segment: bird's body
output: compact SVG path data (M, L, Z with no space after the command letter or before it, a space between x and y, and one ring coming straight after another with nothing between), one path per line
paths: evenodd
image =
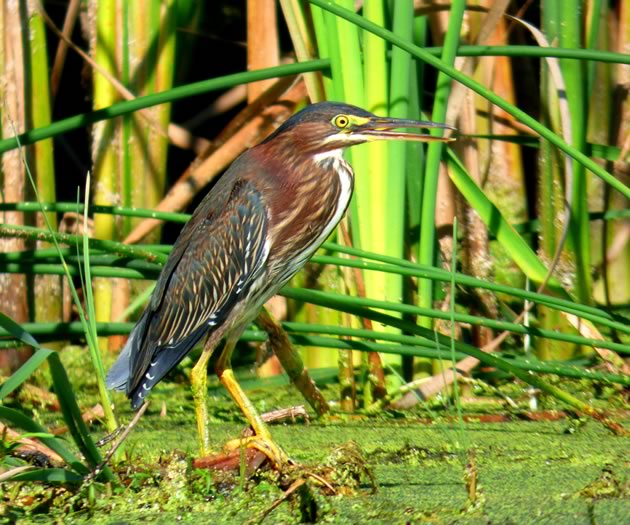
M341 156L341 150L336 150L296 169L292 163L294 152L301 151L299 143L285 138L284 154L271 154L269 140L251 149L236 160L202 201L180 234L158 281L150 302L108 378L109 388L125 389L134 409L138 407L151 389L207 334L218 340L234 332L240 334L255 317L261 306L295 274L328 236L346 211L353 190L353 170ZM321 197L334 205L325 207L318 204Z
M202 338L207 337L204 353L193 371L193 385L199 420L205 416L205 379L207 360L222 338L226 339L226 347L217 364L217 374L250 420L257 434L267 434L264 426L231 374L230 355L239 336L257 314L261 306L297 272L337 225L349 205L354 185L353 170L342 157L343 148L375 138L410 138L411 134L388 132L393 128L392 119L380 119L365 111L345 104L323 103L310 106L290 119L265 141L247 151L236 160L205 197L181 232L159 278L150 301L117 361L108 374L108 387L126 391L134 409L139 407L149 392ZM397 121L414 128L420 124L409 121ZM433 127L432 123L420 123L424 126ZM202 438L202 449L208 435Z

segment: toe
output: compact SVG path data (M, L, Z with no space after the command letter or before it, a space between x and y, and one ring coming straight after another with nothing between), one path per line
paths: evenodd
M253 436L245 438L232 440L225 444L225 450L234 450L242 447L253 448L265 454L274 466L279 469L291 462L286 454L273 440L256 436Z

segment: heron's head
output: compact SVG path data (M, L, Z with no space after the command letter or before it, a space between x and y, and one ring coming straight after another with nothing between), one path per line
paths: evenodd
M387 140L403 140L424 142L435 141L449 141L454 139L448 137L419 133L417 131L434 128L448 130L455 129L450 126L429 121L421 121L377 116L358 107L342 103L330 102L324 102L310 105L290 118L264 142L269 144L276 140L280 144L289 142L302 149L302 153L314 155L325 153L332 150L339 150L354 145L372 141Z

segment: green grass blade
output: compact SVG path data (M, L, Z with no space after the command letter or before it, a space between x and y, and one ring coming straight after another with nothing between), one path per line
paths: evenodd
M56 468L48 468L46 469L38 469L20 473L11 477L9 481L18 482L42 482L46 483L79 484L83 481L84 477L66 469Z
M450 149L447 153L449 172L452 181L465 198L477 212L490 231L501 244L523 272L534 282L539 284L543 282L547 274L547 269L524 240L504 218L499 210L488 198L467 173L464 167ZM547 283L547 287L561 297L568 298L569 296L560 283L552 277Z
M0 236L18 237L43 240L51 242L63 243L69 245L75 245L79 241L83 244L83 237L71 234L62 234L28 226L0 224ZM136 258L142 258L150 262L157 262L162 264L166 263L167 255L157 252L150 252L139 248L114 241L95 239L88 239L88 247L99 249L124 256Z
M457 273L455 278L458 285L481 288L529 300L567 312L625 333L630 333L630 324L620 316L614 316L603 310L574 302L570 300L537 293L499 284L493 281L485 281L466 275ZM351 267L415 277L431 279L437 281L448 282L450 278L448 273L441 269L419 265L397 258L375 254L358 249L327 243L327 248L343 253L368 259L367 261L329 256L314 256L311 262ZM124 267L97 267L92 269L92 275L138 279L156 279L161 267L158 265L124 260L120 262ZM2 270L9 273L21 273L32 274L43 273L64 274L64 267L60 264L32 262L28 261L13 263L3 263ZM111 265L117 258L112 259L108 256L98 257L99 264ZM80 275L77 266L69 265L68 270L70 276ZM73 264L80 264L82 259L78 258ZM379 261L386 264L372 263L368 260Z
M48 126L34 129L16 136L0 140L0 153L17 148L16 138L24 146L41 140L59 135L75 129L86 127L102 120L108 120L156 105L163 104L206 93L231 87L240 84L286 76L291 76L313 71L320 71L328 68L330 64L328 60L315 60L307 62L279 66L243 73L239 73L214 79L206 80L178 87L162 92L119 103L88 113L73 116L56 122Z
M471 345L456 341L456 350L467 354L487 365L509 373L526 383L564 402L573 408L594 418L603 423L614 432L621 432L619 425L607 418L588 404L580 400L571 394L545 381L529 371L518 368L504 359L493 354L487 353ZM417 325L408 321L399 319L367 308L344 305L336 305L337 308L352 314L371 319L372 321L386 324L407 332L430 340L435 337L440 345L450 345L450 339L438 333ZM314 301L309 301L324 306L329 303L324 297Z
M98 121L112 118L160 104L172 102L205 93L228 88L240 84L315 71L327 71L330 67L330 59L322 59L280 66L226 76L185 85L160 93L138 98L132 101L127 101L93 112L73 116L56 122L51 125L34 129L17 136L24 145L30 144L93 124ZM576 60L588 60L611 63L630 64L630 55L606 51L582 49L543 48L534 46L513 46L459 46L458 56L503 56L568 58ZM16 137L11 137L0 140L0 153L17 148ZM430 56L441 56L442 47L432 47L420 50ZM317 0L311 0L311 3L316 4ZM414 52L408 50L412 55L417 56Z
M418 262L425 265L436 265L436 236L435 219L438 184L442 154L444 144L440 142L433 142L428 145L425 164L424 185L422 194L421 225L418 258ZM447 31L445 37L443 51L440 62L451 66L454 62L460 37L461 26L466 5L464 0L454 0L450 11ZM446 114L452 79L442 70L438 75L431 121L444 122ZM433 306L433 284L431 280L421 279L418 284L418 302L420 306L429 307ZM432 135L442 134L444 130L431 130ZM430 327L430 322L426 320L421 322L425 327Z
M573 160L573 185L571 219L568 240L575 253L575 295L583 303L591 303L592 293L590 242L590 227L588 219L588 178L584 165ZM566 85L566 92L571 118L572 146L586 155L586 141L588 106L588 101L585 97L586 83L584 63L580 61L562 60L560 64ZM562 7L559 31L559 44L564 47L577 48L582 47L582 0L567 0Z
M88 209L89 214L96 214L101 213L133 217L152 218L177 223L186 223L190 218L190 214L182 213L163 212L155 210L140 208L130 208L119 206L99 206L91 204ZM36 202L25 201L18 203L0 203L0 211L13 211L36 212L47 211L83 213L83 204L61 202L40 204ZM620 148L598 144L588 144L589 155L603 160L614 161L619 160ZM498 135L470 135L469 138L487 138L493 140L501 140L518 144L537 147L538 141L535 137ZM589 212L589 221L602 220L618 220L630 218L630 208L625 209L614 209L601 212ZM537 231L539 227L537 219L511 225L519 232L526 233ZM142 244L144 248L150 250L150 245ZM42 248L41 253L47 253ZM323 247L327 246L326 242Z
M281 324L288 333L291 341L294 345L343 350L357 350L363 352L376 352L393 355L436 359L444 356L444 352L436 345L435 341L420 337L392 332L387 332L353 328L335 325L323 325L293 322L285 322ZM567 377L599 381L609 384L630 384L630 377L624 375L604 373L556 362L546 362L528 358L505 356L506 360L521 369ZM31 323L27 325L30 332L37 334L40 339L45 340L49 337L60 339L83 334L81 323ZM97 328L99 333L105 335L129 334L135 323L98 323ZM242 341L251 342L266 342L268 337L265 331L254 330L246 330L242 337ZM286 289L286 295L294 295L306 300L310 299L309 290ZM326 297L328 301L327 306L333 308L337 298L324 295L317 298ZM456 349L455 357L458 361L467 355ZM332 335L351 339L342 339L325 336ZM625 347L626 354L630 352L630 348ZM362 305L368 303L356 303Z
M92 468L99 466L102 462L102 458L90 435L74 396L72 386L65 370L58 355L54 353L49 356L50 369L55 387L55 391L58 397L65 422L75 442L83 455ZM109 481L115 479L109 467L104 467L102 471L103 478Z
M190 218L190 214L185 213L165 212L144 208L117 206L107 206L91 204L88 207L88 212L94 215L101 214L118 215L127 217L150 218L179 223L186 223ZM43 203L25 201L17 203L0 203L0 211L10 211L39 212L44 211L84 213L84 207L83 203L58 202L41 202Z
M102 361L99 345L99 339L96 327L97 314L96 311L90 260L89 240L88 235L84 233L82 236L83 262L83 288L85 296L85 303L87 311L86 335L91 361L96 377L96 382L102 406L104 407L105 423L109 432L113 432L117 427L116 419L113 413L112 405L110 396L106 386L105 372ZM84 212L83 216L84 224L84 232L88 232L88 217L87 213L88 207L84 205ZM86 180L85 199L86 203L89 199L90 189L90 176L89 173Z
M38 348L39 346L38 342L19 324L4 314L5 313L0 312L0 326L9 334L13 337L23 342L28 345L33 347Z
M29 379L39 366L47 360L54 351L40 347L29 359L4 382L0 388L0 401L17 389L22 384ZM21 338L15 338L19 340Z
M315 300L327 300L329 307L344 311L346 305L375 308L393 313L405 313L432 319L450 320L450 314L441 310L406 304L358 297L352 297L320 291L294 288L289 289L285 288L279 293L288 297L294 298L298 295L302 298L307 297L306 301L318 304ZM542 337L550 339L606 348L626 354L630 354L630 346L619 343L586 338L577 335L564 333L554 330L543 330L533 326L526 327L524 325L465 314L453 313L455 320L460 323L465 323L477 326L483 326L498 330L506 330L514 333Z
M15 323L4 315L0 315L0 326L14 337L39 349L38 350L0 389L0 400L20 384L47 358L49 363L56 394L59 400L63 416L75 442L86 459L93 467L97 466L102 460L90 436L74 396L73 389L58 354L53 351L41 348L38 342ZM56 443L58 438L42 438L42 442L56 452L76 470L84 474L85 468L76 458L63 447ZM16 411L9 411L4 415L22 428L30 432L45 432L45 429ZM107 479L114 479L110 469L104 469L103 476Z
M527 45L511 45L507 46L497 45L461 45L457 51L457 56L475 57L496 56L515 57L544 58L549 57L585 61L620 64L630 64L630 55L626 54L603 50L572 48L552 47L543 47ZM425 47L424 51L434 56L440 56L442 53L442 47Z

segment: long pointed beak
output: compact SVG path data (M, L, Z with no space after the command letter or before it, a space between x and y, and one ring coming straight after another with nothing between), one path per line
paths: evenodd
M423 142L436 142L434 141L448 142L456 140L452 137L435 136L429 134L415 133L408 131L399 131L402 129L434 129L457 130L454 127L444 124L428 121L418 121L406 119L388 118L383 118L379 117L371 120L363 125L358 126L353 130L353 134L358 134L365 137L368 140L405 140Z

